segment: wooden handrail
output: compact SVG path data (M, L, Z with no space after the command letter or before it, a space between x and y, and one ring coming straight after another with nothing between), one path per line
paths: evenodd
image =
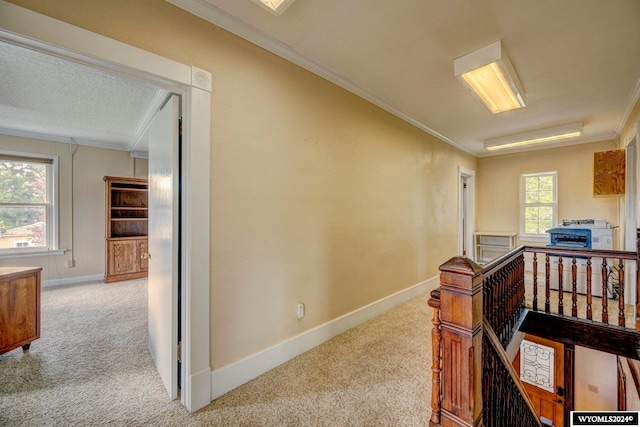
M589 257L594 258L608 258L621 259L636 260L637 256L637 252L629 251L606 250L594 249L558 248L560 247L543 247L522 245L520 248L527 252L543 253L555 256L574 256L580 258L585 258ZM514 249L516 252L519 248Z

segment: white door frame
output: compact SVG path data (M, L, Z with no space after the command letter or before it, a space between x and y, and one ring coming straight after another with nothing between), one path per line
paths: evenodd
M462 254L463 248L467 247L467 252L466 257L475 261L475 251L473 241L473 234L475 230L475 171L459 166L458 171L459 192L458 211L458 254ZM467 186L465 193L463 183L466 181ZM466 228L464 226L466 221Z
M636 236L637 212L637 178L636 174L637 156L637 149L636 138L635 136L625 148L626 155L625 198L625 223L624 250L631 251L636 251Z
M639 190L637 169L638 165L638 144L640 140L640 121L626 143L625 148L626 159L625 176L625 196L624 201L625 205L624 232L624 250L636 252L637 248L637 228L640 223L638 207L638 190ZM636 289L637 291L635 269L625 269L625 300L633 303L635 309L637 300Z
M209 322L210 302L210 283L209 276L210 254L210 125L211 73L180 63L0 0L0 40L92 66L147 82L182 95L183 127L183 161L182 288L182 378L181 401L188 411L195 411L211 402L210 337Z

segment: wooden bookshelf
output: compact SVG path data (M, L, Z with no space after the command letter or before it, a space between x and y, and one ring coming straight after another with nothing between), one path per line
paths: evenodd
M105 282L112 282L147 277L148 263L147 257L148 249L148 183L147 179L105 176L106 192L106 259Z

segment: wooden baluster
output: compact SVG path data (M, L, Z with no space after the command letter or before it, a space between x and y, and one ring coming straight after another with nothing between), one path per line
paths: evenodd
M495 325L499 324L498 323L500 311L499 305L500 297L500 293L501 287L500 289L499 283L497 279L497 275L494 273L491 277L492 284L493 288L493 292L492 303L493 301L492 318Z
M606 258L603 258L602 268L601 272L602 282L602 323L608 323L608 306L607 283L607 263Z
M515 298L517 289L515 285L514 275L515 273L514 265L510 264L507 268L508 268L507 275L507 282L508 295L507 318L505 324L505 333L503 337L503 341L508 341L508 338L512 329L515 325L514 313L515 309Z
M493 320L494 304L494 291L490 277L484 278L483 289L483 304L485 308L483 311L484 314L487 318L490 323L493 323L494 319Z
M500 289L500 298L498 302L498 322L497 327L494 327L498 334L502 335L501 331L504 325L506 317L507 291L505 274L504 273L504 268L498 273L497 278Z
M520 278L522 273L520 270L520 262L517 262L514 266L514 270L513 274L514 280L514 301L513 320L514 318L513 326L515 326L519 317L519 311L520 313L519 307L521 307L521 292L523 288L523 284Z
M548 313L550 312L550 259L549 254L545 254L546 258L545 263L545 312Z
M625 294L624 283L625 283L624 278L624 260L619 258L619 269L618 274L619 278L618 285L619 310L618 321L619 326L626 327L625 310L625 299L624 292Z
M497 273L494 273L491 277L493 284L494 288L493 303L493 310L492 317L495 325L499 325L500 308L501 290L502 290L499 284L499 279Z
M537 254L535 251L533 254L533 300L532 307L533 311L537 311L538 309L537 298L538 294L538 290L537 285L538 287L537 278Z
M493 282L493 277L489 276L487 280L487 284L489 287L489 298L488 304L489 308L489 312L484 314L488 315L491 322L495 322L495 317L497 310L497 300L496 289Z
M636 295L635 301L636 307L635 313L636 311L635 327L636 331L640 331L640 229L636 229L636 250L635 269L636 275L635 273L636 281L635 279Z
M564 291L563 286L563 260L561 254L558 257L558 314L563 316L563 295Z
M432 413L430 420L430 426L440 426L441 400L441 389L440 385L441 381L441 332L440 328L441 324L440 315L440 289L436 289L431 292L431 297L428 301L428 305L434 309L432 321L433 326L432 331L432 397L431 401Z
M504 332L507 327L508 320L507 315L509 308L509 288L507 285L508 276L506 270L502 269L500 275L499 273L498 279L500 282L500 309L498 310L500 314L497 332L501 343L504 337Z
M516 317L519 318L526 305L525 298L526 291L525 286L525 265L524 254L520 259L517 275L519 293L518 304L518 312Z
M577 263L575 255L572 260L571 275L572 273L572 316L577 318Z
M586 274L587 282L587 294L586 298L587 304L586 311L587 319L592 321L592 265L591 256L587 260Z

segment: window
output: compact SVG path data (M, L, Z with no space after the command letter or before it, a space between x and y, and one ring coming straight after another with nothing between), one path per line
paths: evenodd
M557 171L545 171L547 172L529 173L524 173L520 175L521 187L521 206L520 237L524 240L535 240L548 239L547 230L554 227L557 222Z
M57 205L56 201L57 185L57 156L52 156L0 151L0 255L20 254L58 250L57 215Z

